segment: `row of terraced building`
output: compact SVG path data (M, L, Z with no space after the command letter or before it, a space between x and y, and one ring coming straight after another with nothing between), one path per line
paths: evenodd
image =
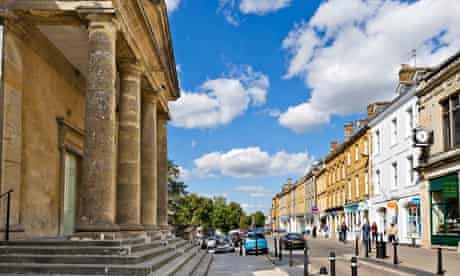
M415 67L403 65L399 72L399 81L396 85L396 95L391 102L379 102L368 105L365 119L344 124L344 137L342 142L334 141L330 142L330 151L320 160L315 162L304 176L295 181L289 179L272 199L271 221L273 230L281 232L312 232L314 228L320 235L338 239L341 225L347 225L347 239L354 239L359 236L364 222L376 223L378 232L385 234L392 223L397 227L399 240L403 243L416 243L426 246L437 245L458 247L460 240L460 202L459 189L460 153L460 52L434 67Z

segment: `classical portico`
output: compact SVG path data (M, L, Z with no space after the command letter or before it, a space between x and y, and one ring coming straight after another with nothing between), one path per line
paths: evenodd
M64 235L100 237L119 237L128 234L141 234L147 231L168 228L167 145L168 101L179 98L179 92L175 66L169 34L166 9L163 1L12 1L0 15L5 18L6 42L24 58L31 52L38 53L44 65L49 67L70 86L77 100L68 103L67 111L49 114L59 121L56 125L61 151L50 152L50 159L62 160L57 164L49 164L62 170L56 172L58 177L42 184L44 189L50 190L44 202L57 202L44 216L56 226L38 234L34 233L36 219L32 214L42 207L39 202L26 202L31 199L27 191L23 199L18 196L25 189L34 185L32 177L17 181L11 181L18 167L8 166L1 170L2 174L1 193L7 188L15 190L13 215L15 224L22 227L26 237ZM68 171L67 154L75 154L74 162L81 162ZM60 96L67 91L53 91L53 83L43 89ZM22 119L17 117L10 119L14 126L21 129ZM19 89L19 96L33 92L32 86ZM27 146L21 158L27 158L27 152L37 151ZM29 45L25 38L36 37L35 45ZM19 101L18 110L27 108L27 104ZM75 200L66 198L75 190ZM74 220L71 226L65 225L69 218ZM6 160L16 160L15 156L5 156ZM21 72L19 78L27 80L27 76ZM7 63L5 70L16 69ZM73 111L72 103L82 113ZM14 80L8 80L7 84L14 85ZM54 107L44 108L53 112ZM74 181L68 181L75 174Z

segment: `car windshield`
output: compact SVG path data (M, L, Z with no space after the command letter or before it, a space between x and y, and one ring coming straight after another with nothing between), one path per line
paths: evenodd
M249 239L255 239L257 236L257 239L264 239L264 235L261 233L249 233L248 236Z
M288 234L287 237L289 239L302 239L302 235L295 233L291 234Z

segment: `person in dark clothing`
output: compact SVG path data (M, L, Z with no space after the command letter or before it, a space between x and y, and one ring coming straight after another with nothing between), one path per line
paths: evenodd
M313 225L312 234L313 238L316 238L317 234L317 229L316 224L314 227Z
M367 246L368 249L370 245L370 240L371 236L370 231L371 233L371 227L367 221L368 220L366 220L362 227L362 237L364 245Z
M343 222L340 229L340 234L341 238L340 236L342 242L345 243L346 243L347 230L347 226L345 222Z
M378 236L378 228L376 222L373 222L371 228L372 241L374 244L377 240Z

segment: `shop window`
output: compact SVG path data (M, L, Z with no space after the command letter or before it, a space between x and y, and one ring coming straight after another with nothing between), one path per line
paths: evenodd
M431 181L430 186L431 193L432 227L432 235L456 236L460 235L460 216L458 179L457 175L451 175L445 177L439 178Z
M408 213L407 228L407 234L409 238L420 238L421 228L420 212L420 208L419 204L412 204L412 203L408 205L408 210L407 208Z

